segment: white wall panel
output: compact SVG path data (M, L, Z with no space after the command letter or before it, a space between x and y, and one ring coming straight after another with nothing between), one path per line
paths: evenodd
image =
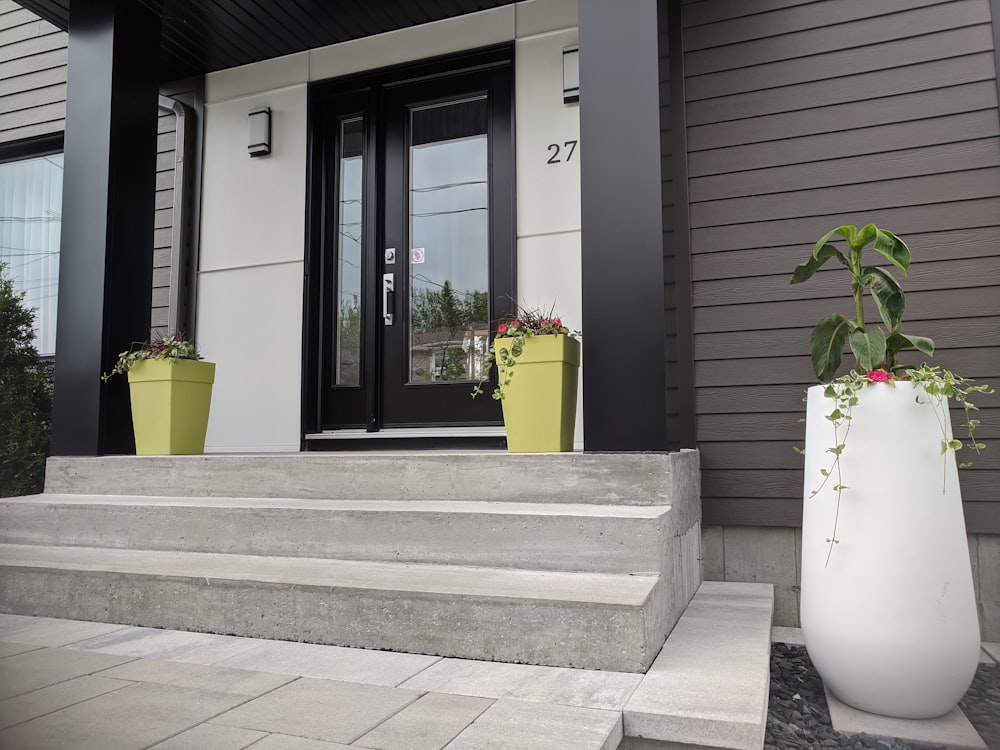
M518 40L515 47L517 209L518 237L556 232L580 230L580 183L579 104L563 104L562 52L564 47L578 43L575 29Z
M206 118L201 259L201 271L301 260L304 256L306 169L306 85L206 105ZM247 151L249 110L268 105L272 111L272 150L270 156L251 158Z
M581 235L579 231L532 237L518 238L518 294L520 303L528 308L553 309L561 318L564 324L572 330L580 329L582 318L581 278ZM583 371L581 367L576 426L574 443L581 448L583 441L582 402L582 387Z
M515 5L515 31L518 38L578 26L578 0L528 0Z
M199 282L199 306L197 340L206 359L217 363L216 376L205 452L298 451L300 441L302 289L303 267L301 262L251 268L233 269L201 274Z
M206 102L213 103L235 98L254 95L262 91L273 90L304 83L308 80L309 53L302 52L273 59L208 74L206 78L205 87Z

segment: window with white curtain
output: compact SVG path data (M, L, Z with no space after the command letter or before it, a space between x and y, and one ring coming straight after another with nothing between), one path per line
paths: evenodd
M6 267L6 274L13 278L15 290L24 292L27 306L35 309L36 347L40 355L55 355L57 301L62 202L63 154L53 154L39 157L0 163L0 260Z

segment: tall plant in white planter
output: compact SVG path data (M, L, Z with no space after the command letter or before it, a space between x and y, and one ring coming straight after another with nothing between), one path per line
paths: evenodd
M836 312L823 318L811 334L812 367L822 384L809 388L807 400L800 619L809 656L829 689L845 703L872 713L903 718L932 718L950 711L969 688L977 667L980 637L955 452L964 446L952 436L948 399L963 406L972 449L979 451L969 395L989 388L936 367L900 365L898 353L912 349L931 356L935 348L931 339L902 332L905 296L892 270L862 262L863 252L869 245L905 277L910 261L910 248L893 233L869 226L840 226L818 240L809 259L796 268L791 283L804 282L831 258L845 267L850 275L855 314L850 318ZM855 356L857 369L835 379L846 346ZM868 291L881 318L874 326L865 320L864 299ZM830 242L835 234L847 242L845 251Z

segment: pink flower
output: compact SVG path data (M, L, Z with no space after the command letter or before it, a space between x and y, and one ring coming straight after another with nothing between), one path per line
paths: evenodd
M880 369L866 373L866 377L873 382L885 382L891 379L892 375L884 370Z
M558 327L562 327L562 323L561 319L557 318L552 321L553 325L554 325Z
M497 332L500 334L504 333L507 329L507 325L505 323L501 323L498 325Z
M513 320L510 325L514 327L520 327L521 323L517 320Z
M542 319L540 322L541 325L548 325L550 321L547 319Z

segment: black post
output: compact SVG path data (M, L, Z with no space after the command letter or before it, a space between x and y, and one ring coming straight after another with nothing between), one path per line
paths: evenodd
M64 165L63 205L52 444L52 455L93 455L134 452L127 385L122 377L102 385L99 376L113 365L116 353L149 336L151 297L160 24L158 16L132 0L74 0L70 13L67 118Z
M660 133L657 0L579 0L582 233L582 274L584 353L584 438L586 451L665 451L670 445L667 432L664 270Z

